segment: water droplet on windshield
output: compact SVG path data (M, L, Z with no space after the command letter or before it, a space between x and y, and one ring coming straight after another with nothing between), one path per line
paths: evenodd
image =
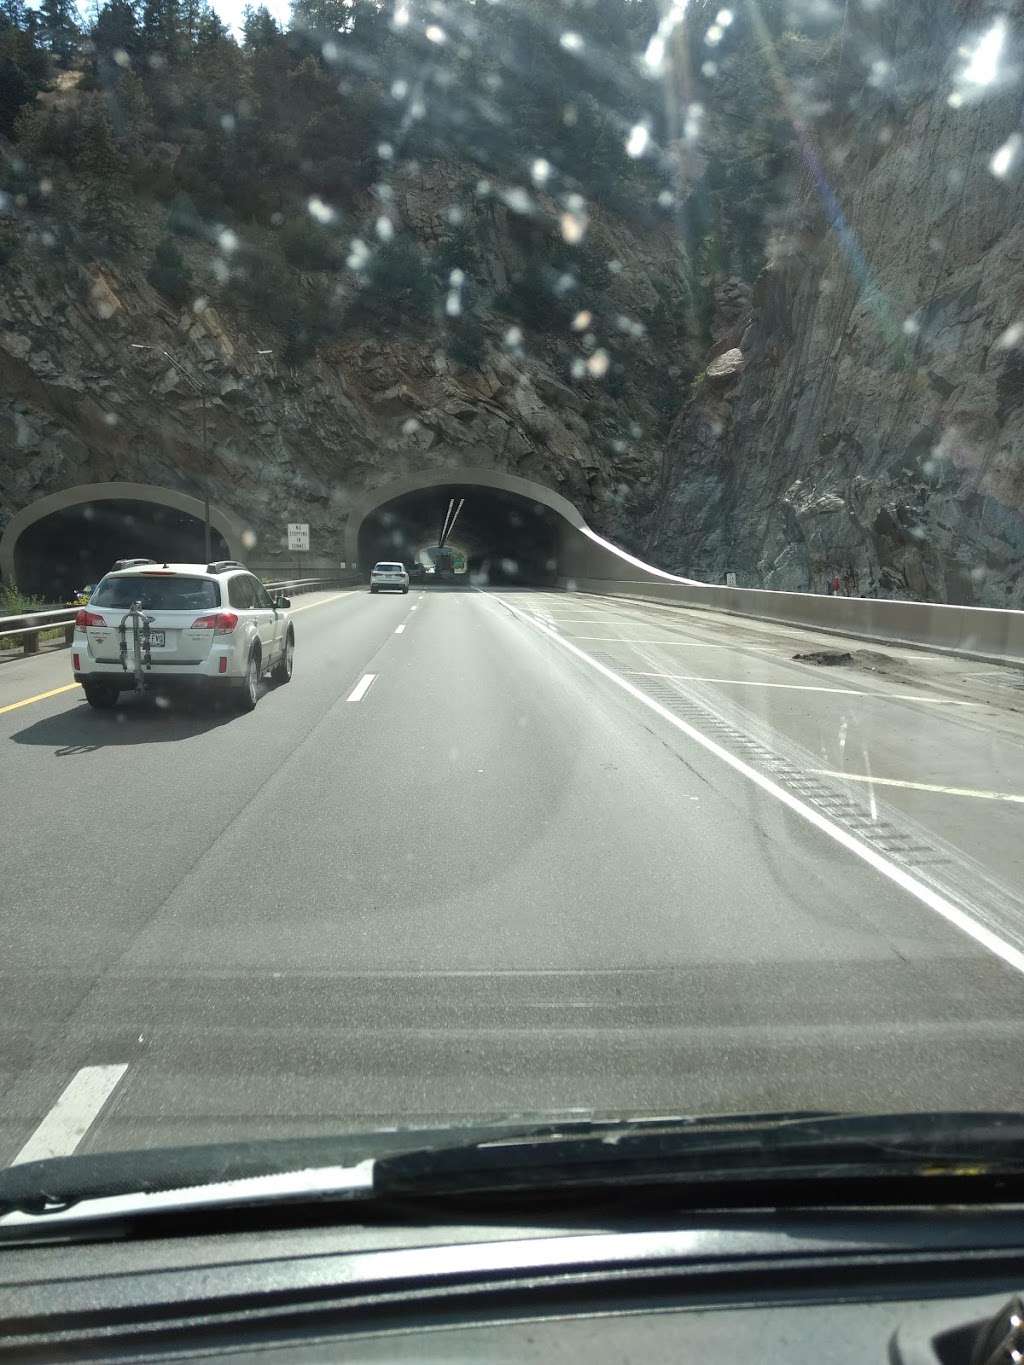
M518 214L529 214L533 212L533 203L528 193L522 187L514 187L502 193L502 198L508 207Z
M586 360L586 369L593 378L602 378L607 372L610 364L608 353L602 349L598 349Z
M310 214L317 222L325 225L333 222L336 216L335 211L319 197L314 196L309 199L307 207Z
M649 133L647 127L642 124L637 124L632 127L625 145L626 153L633 158L638 158L642 156L647 148L649 140Z
M447 36L443 28L439 25L435 24L430 24L425 30L425 36L431 42L437 45L445 44Z
M578 244L584 237L587 227L587 219L585 215L579 213L568 212L561 214L560 223L563 239L570 245Z
M551 174L551 165L545 158L537 158L533 163L531 167L531 177L535 185L542 186L546 184Z
M579 33L572 31L566 31L561 34L559 41L561 47L566 50L572 52L577 52L581 51L584 45L583 39Z
M378 237L382 242L390 242L394 236L394 228L390 219L386 215L382 215L377 218L375 226L375 230Z
M585 331L590 325L592 321L592 313L588 310L581 310L574 318L571 325L573 330L580 332Z
M992 174L999 178L1005 178L1013 168L1020 153L1022 143L1021 134L1013 133L1007 140L993 155L989 163Z

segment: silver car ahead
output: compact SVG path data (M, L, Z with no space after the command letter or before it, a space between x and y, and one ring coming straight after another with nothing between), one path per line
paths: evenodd
M390 589L408 593L410 581L410 577L403 563L397 562L381 561L374 565L370 577L370 589L371 595L383 589Z

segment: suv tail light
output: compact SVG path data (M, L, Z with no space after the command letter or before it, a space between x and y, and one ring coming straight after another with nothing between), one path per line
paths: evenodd
M238 614L231 612L219 612L202 616L195 619L192 624L191 629L201 630L210 629L216 634L231 634L237 627L239 619Z
M75 626L80 629L83 629L90 626L106 626L105 618L98 614L85 609L82 609L77 612L75 619Z

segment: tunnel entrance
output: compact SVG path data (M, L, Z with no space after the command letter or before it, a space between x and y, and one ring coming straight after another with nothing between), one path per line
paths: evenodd
M21 533L14 547L15 582L22 591L54 602L69 600L78 588L97 582L118 558L140 557L183 562L205 562L203 520L179 509L149 501L101 500L71 505L52 512L31 523ZM211 527L211 549L214 558L227 558L230 552L222 535Z
M451 504L460 509L444 543L453 552L443 574L424 576L428 584L434 579L483 586L492 583L544 586L556 583L562 518L550 507L525 495L492 487L471 484L441 483L409 491L377 506L363 518L358 535L359 567L366 572L379 560L401 560L408 566L434 566Z

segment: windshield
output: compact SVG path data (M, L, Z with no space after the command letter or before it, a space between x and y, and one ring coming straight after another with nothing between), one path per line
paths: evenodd
M107 577L92 594L91 602L94 606L127 610L133 603L139 602L142 608L172 611L189 611L215 607L220 604L220 591L217 582L209 579L182 577L138 576Z
M0 1161L397 1130L659 1116L970 1114L1017 1109L1024 1028L1024 161L1024 0L16 0L0 5L0 751L5 823L0 929ZM137 600L152 629L117 629Z

